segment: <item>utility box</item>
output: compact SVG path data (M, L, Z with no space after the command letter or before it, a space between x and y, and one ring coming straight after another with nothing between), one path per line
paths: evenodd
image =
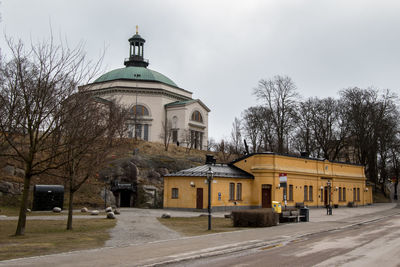
M282 212L281 203L277 201L272 201L272 207L276 213L280 213Z
M55 207L63 208L64 194L64 186L60 185L34 185L33 201L33 205L32 210L40 211L51 210Z

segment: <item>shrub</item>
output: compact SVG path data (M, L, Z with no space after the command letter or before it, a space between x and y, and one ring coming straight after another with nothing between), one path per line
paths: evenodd
M263 227L274 226L279 223L279 214L274 212L274 210L270 208L265 208L263 209L238 210L232 211L231 216L233 223L233 227Z

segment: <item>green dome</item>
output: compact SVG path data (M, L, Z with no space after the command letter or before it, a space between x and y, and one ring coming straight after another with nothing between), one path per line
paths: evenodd
M104 74L94 81L94 83L106 82L116 80L129 80L150 81L154 81L163 83L174 87L178 87L172 80L160 73L150 69L143 67L129 66L124 68L116 69Z

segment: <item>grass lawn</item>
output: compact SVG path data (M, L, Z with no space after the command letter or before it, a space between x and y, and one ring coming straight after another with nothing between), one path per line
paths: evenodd
M205 234L224 232L235 231L244 229L246 228L242 228L234 227L233 228L231 219L223 218L212 218L212 230L208 232L208 216L202 216L198 217L174 217L167 219L161 218L157 218L163 225L186 236L204 235Z
M74 219L73 224L73 230L69 231L65 230L66 226L66 220L58 221L34 220L27 220L26 231L24 236L13 236L16 229L17 221L0 221L0 260L48 254L100 247L104 245L105 241L109 239L109 235L108 230L116 225L116 220L110 220L103 217L98 219Z

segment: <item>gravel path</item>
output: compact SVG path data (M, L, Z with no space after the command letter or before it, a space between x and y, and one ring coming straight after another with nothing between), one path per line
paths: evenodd
M162 214L167 213L174 217L196 217L203 213L196 212L176 211L153 209L121 208L121 215L117 215L117 224L114 228L110 230L111 238L105 244L106 247L127 246L131 244L135 244L151 242L170 239L175 239L181 237L180 234L164 226L157 220ZM223 217L224 213L213 213L213 216Z

